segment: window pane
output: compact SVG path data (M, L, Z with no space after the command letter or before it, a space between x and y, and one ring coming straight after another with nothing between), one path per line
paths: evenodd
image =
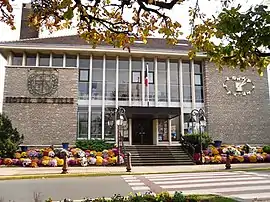
M14 54L12 58L12 65L17 65L21 66L22 64L23 58L23 54Z
M109 106L106 107L105 116L105 123L104 128L105 126L104 132L105 130L104 138L105 140L110 141L114 141L115 139L115 124L114 117L110 117L113 116L110 112L109 108L113 109L115 107ZM111 121L113 122L113 125L109 125L108 122Z
M101 107L92 107L91 112L91 139L101 139L102 137L102 118L101 114L102 112Z
M49 66L50 64L50 55L48 54L40 54L39 57L39 66Z
M66 55L66 67L77 67L77 56L75 55Z
M89 82L79 82L79 99L85 100L89 99Z
M34 54L27 54L26 57L26 66L36 66L36 55Z
M142 78L141 79L142 64L141 59L133 58L132 61L132 72L138 72L131 75L132 79L132 100L142 100L142 86L141 82ZM137 81L139 80L140 82ZM133 82L134 80L134 84Z
M203 96L203 86L195 86L195 92L196 102L203 102L204 101Z
M119 79L118 100L128 100L129 98L129 60L127 59L120 59L119 62Z
M165 61L158 61L157 64L158 71L157 75L158 79L158 101L167 101L167 66Z
M88 136L88 112L78 112L78 138L87 138Z
M179 124L180 118L178 117L171 119L171 140L174 141L179 141L180 139L180 135L181 131L180 126L180 122Z
M191 77L190 73L183 73L183 85L191 85Z
M195 85L202 85L202 75L198 74L196 75L195 76Z
M183 86L183 92L184 96L183 100L186 102L191 102L192 101L191 92L191 86Z
M187 73L191 72L190 62L188 61L184 61L183 60L182 65L183 72Z
M101 100L102 98L102 87L103 65L103 60L101 59L96 59L98 58L94 59L93 58L92 81L92 99L96 99Z
M110 59L106 58L106 66L105 71L106 69L105 76L105 99L108 100L115 100L116 92L115 94L116 86L116 58L114 58Z
M170 83L171 99L172 102L179 102L180 100L179 82L179 73L178 62L171 62L170 65L170 76L171 78Z
M52 62L52 66L56 66L61 67L63 66L63 55L53 55Z
M158 122L158 135L160 143L162 141L168 141L168 124L167 120L163 119L159 119Z
M195 75L197 73L201 74L202 72L201 63L199 62L195 62L194 65L194 69Z
M90 65L90 57L88 56L80 56L79 61L79 67L85 69L89 69Z
M89 81L89 71L87 70L80 70L79 73L79 78L80 76L79 81Z

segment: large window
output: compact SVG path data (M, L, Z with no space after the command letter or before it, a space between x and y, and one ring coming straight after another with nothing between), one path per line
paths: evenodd
M192 101L191 86L191 71L190 62L188 61L183 61L182 65L183 71L183 98L184 102L190 102Z
M26 54L26 66L36 66L36 54Z
M141 85L142 77L142 73L141 75L142 68L142 64L141 59L139 59L133 58L132 61L132 100L142 100L142 83Z
M39 66L49 66L50 64L50 54L40 54L39 57Z
M89 98L89 70L87 69L79 69L79 99L83 99L84 100Z
M103 69L103 59L101 58L95 58L93 59L92 80L92 99L101 100L102 98L102 87Z
M115 100L116 92L115 93L116 87L116 58L106 58L106 65L105 86L105 99L108 100Z
M170 84L171 100L173 102L178 102L180 101L180 97L179 84L180 86L179 79L179 71L178 62L176 61L172 61L170 64Z
M165 119L158 119L158 138L160 142L164 141L168 141L168 121Z
M66 55L66 67L77 67L77 56L75 55Z
M111 109L115 108L112 106L108 106L105 111L105 120L104 129L105 133L104 135L104 139L108 141L115 141L115 124L114 117L111 117L112 115L109 109L113 110ZM110 125L107 123L111 121L113 121L113 125Z
M204 102L203 91L203 81L202 66L200 62L196 62L194 65L194 69L195 75L194 74L195 79L194 77L195 83L195 94L196 102Z
M90 67L90 57L88 56L81 56L80 54L79 63L79 68L82 69L89 69Z
M167 100L167 70L166 61L164 60L158 60L157 66L158 70L158 101L161 101L166 102Z
M155 94L154 77L154 63L153 59L147 59L145 62L147 66L148 64L148 82L149 86L148 89L145 90L145 99L147 102L148 98L148 94L147 90L149 89L149 101L154 101L155 99Z
M12 65L17 65L21 66L22 64L23 58L23 54L20 54L14 53L12 59Z
M93 107L92 105L91 112L91 139L101 139L102 137L102 111L101 107Z
M180 135L181 131L180 126L180 117L179 116L172 119L171 120L171 140L174 141L179 141L180 139Z
M82 138L87 139L88 137L88 110L86 109L80 109L79 107L78 114L78 138Z
M52 59L52 66L63 67L63 55L53 54Z
M119 63L119 77L118 82L119 80L118 95L118 100L128 100L129 98L129 61L128 59L120 58Z

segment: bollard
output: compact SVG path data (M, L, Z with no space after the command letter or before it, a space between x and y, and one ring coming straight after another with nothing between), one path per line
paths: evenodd
M67 152L62 152L62 153L64 156L64 163L62 169L62 173L60 174L67 174L68 173L68 169L67 156Z
M126 168L126 172L131 172L131 154L129 151L127 154L127 159Z
M230 155L229 151L228 153L227 151L226 162L225 169L231 169Z

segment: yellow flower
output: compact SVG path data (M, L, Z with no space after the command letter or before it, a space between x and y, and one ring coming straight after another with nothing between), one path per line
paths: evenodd
M21 154L18 152L16 152L14 156L15 156L16 159L20 159L21 158Z
M103 158L101 156L97 156L96 159L96 165L100 166L101 164L102 166Z
M252 155L249 157L249 161L253 163L257 162L257 156L256 155Z

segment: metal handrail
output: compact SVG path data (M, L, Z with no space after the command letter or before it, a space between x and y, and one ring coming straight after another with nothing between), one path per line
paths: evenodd
M180 136L180 141L179 141L181 144L183 148L193 161L194 161L193 156L195 153L195 149L193 145L187 141L186 140L182 134Z

